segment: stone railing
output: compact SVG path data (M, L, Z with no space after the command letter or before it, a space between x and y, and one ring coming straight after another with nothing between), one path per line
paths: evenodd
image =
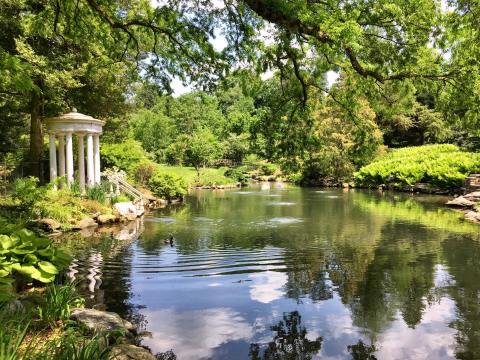
M123 171L107 170L103 174L114 188L111 192L117 195L122 191L129 195L133 198L133 203L138 207L144 207L145 201L145 197L142 192L141 192L133 186L126 180L126 176Z

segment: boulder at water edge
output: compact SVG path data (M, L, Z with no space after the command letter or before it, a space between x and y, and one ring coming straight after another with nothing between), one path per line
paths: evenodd
M116 330L131 331L135 330L133 326L129 321L123 319L117 314L113 312L109 312L101 311L93 309L88 309L78 308L72 310L71 318L77 322L85 326L93 332L96 333L105 333L110 332Z
M115 223L117 219L115 215L111 214L102 214L97 217L97 222L101 225L113 223Z
M114 211L119 214L120 218L126 220L130 221L135 219L140 216L144 214L144 209L140 209L131 202L120 202L114 204Z
M73 225L73 229L84 229L98 226L94 219L90 218L84 218Z
M156 359L147 349L133 345L129 344L121 344L113 347L109 358L111 360L154 360Z
M475 203L463 197L464 196L460 196L446 203L447 206L463 208L473 208L475 204Z
M53 219L48 218L44 218L37 221L38 226L43 230L48 232L52 232L56 230L60 229L61 225L60 223Z

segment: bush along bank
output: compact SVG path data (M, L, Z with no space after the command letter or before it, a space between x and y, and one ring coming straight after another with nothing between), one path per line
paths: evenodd
M40 229L49 232L73 230L80 230L86 228L120 221L124 219L129 220L116 208L116 203L130 202L130 198L124 195L109 197L110 189L108 184L103 184L88 189L85 195L81 194L76 183L72 184L69 188L65 186L56 190L53 183L45 186L39 186L37 178L29 177L16 180L13 185L12 195L2 198L0 209L0 215L12 222L25 224L30 228Z
M465 181L469 174L480 171L480 154L463 151L455 145L444 144L440 145L428 145L395 149L376 159L371 163L363 167L353 175L356 186L366 187L385 188L403 191L411 191L442 194L463 192Z

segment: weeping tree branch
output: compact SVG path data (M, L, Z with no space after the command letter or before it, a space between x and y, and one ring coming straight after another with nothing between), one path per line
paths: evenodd
M138 61L140 54L140 47L139 42L131 28L138 27L147 29L151 31L154 37L154 43L152 51L156 56L158 62L158 55L156 50L158 42L158 34L164 35L172 44L177 46L181 53L193 63L197 66L202 67L204 64L189 51L189 46L178 39L176 35L179 33L180 29L171 29L159 26L154 19L147 21L139 18L124 22L119 21L111 16L94 0L85 0L91 9L95 12L113 29L118 29L124 32L128 37L125 48L122 55L122 60L127 52L129 43L133 41L137 49L136 60Z
M392 80L401 80L411 78L420 78L433 80L444 79L452 76L455 73L433 74L421 74L405 71L387 75L375 70L370 69L361 63L353 48L348 45L340 44L333 40L328 33L315 24L306 24L299 19L294 12L287 12L283 10L281 6L276 6L276 0L243 0L253 11L265 20L275 24L289 32L311 37L320 43L339 48L345 55L354 70L360 75L366 78L370 77L382 83Z

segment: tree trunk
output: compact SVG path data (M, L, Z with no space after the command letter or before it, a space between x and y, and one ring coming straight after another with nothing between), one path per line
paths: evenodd
M33 90L31 94L30 113L31 117L30 132L30 148L29 159L30 163L29 170L30 168L29 175L38 177L42 182L43 178L41 162L43 157L43 141L42 114L42 99L40 94Z

